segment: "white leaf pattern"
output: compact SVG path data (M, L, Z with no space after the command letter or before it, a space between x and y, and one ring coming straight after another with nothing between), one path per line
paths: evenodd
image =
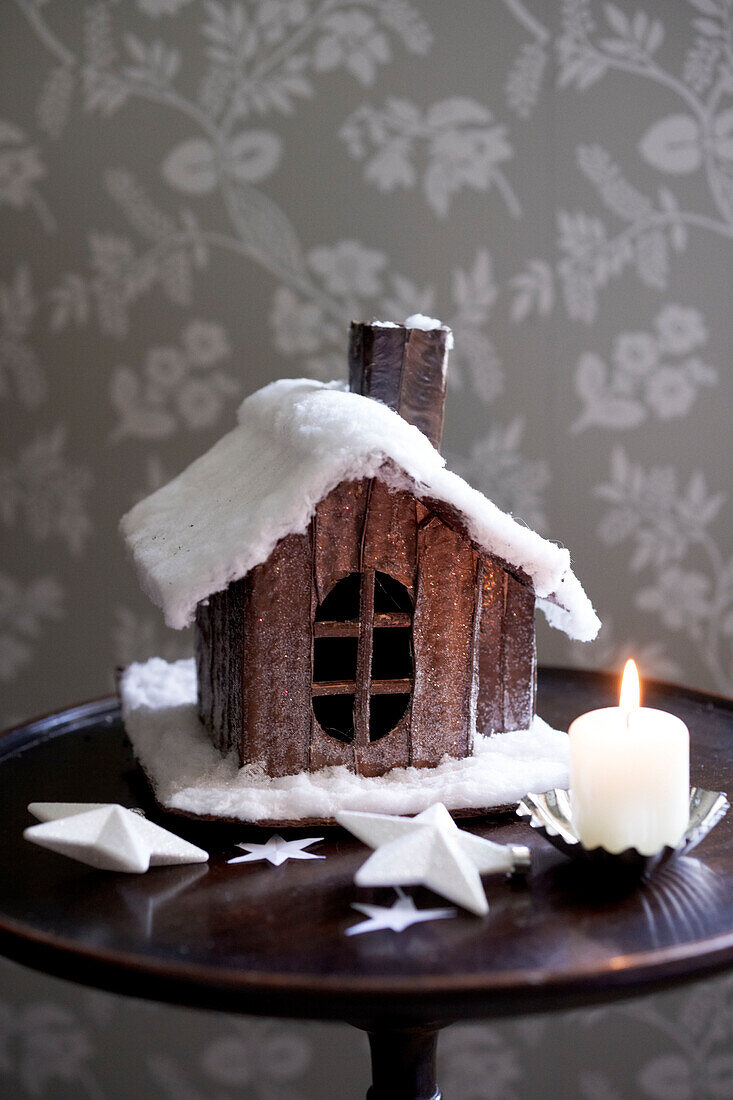
M229 211L241 241L252 258L262 263L275 274L298 279L305 275L305 264L298 236L290 221L280 207L263 192L246 184L231 184L226 191Z
M665 117L653 125L639 141L639 151L647 162L662 171L672 174L685 174L697 171L702 159L701 138L697 121L688 115L678 114Z
M200 138L193 138L179 144L167 155L162 165L162 174L170 185L188 194L201 195L214 190L218 181L218 173L216 153L210 142Z

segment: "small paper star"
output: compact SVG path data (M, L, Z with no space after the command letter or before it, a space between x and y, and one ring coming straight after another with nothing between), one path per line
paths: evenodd
M402 931L414 924L435 920L456 917L457 911L452 908L442 908L418 910L413 900L397 887L398 899L389 907L385 907L353 902L351 907L369 918L346 929L346 935L357 935L382 930Z
M23 835L27 840L98 869L142 874L151 867L206 862L209 857L207 852L191 844L169 831L149 821L139 812L115 804L31 803L27 809L44 823L26 828Z
M338 823L375 851L356 873L355 881L358 885L373 886L423 885L449 900L479 915L488 913L488 904L480 877L484 873L509 872L529 867L529 852L527 848L500 845L458 829L444 805L437 803L413 818L352 811L341 811L336 815Z
M232 864L244 862L267 861L275 866L279 866L289 859L304 860L325 858L325 856L303 851L304 848L318 842L323 841L322 837L309 838L287 841L277 834L273 834L265 844L252 844L242 843L235 845L249 854L228 860L227 863Z

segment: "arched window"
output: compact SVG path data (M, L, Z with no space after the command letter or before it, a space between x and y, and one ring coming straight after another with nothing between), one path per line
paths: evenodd
M312 697L315 717L324 732L346 743L355 741L360 744L377 741L395 728L409 707L413 676L412 625L413 604L407 589L394 578L379 570L351 574L337 582L318 607L314 624Z

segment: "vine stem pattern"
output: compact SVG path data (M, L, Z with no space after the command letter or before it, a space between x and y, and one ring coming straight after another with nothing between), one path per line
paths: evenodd
M31 0L15 0L17 5L33 29L39 40L44 46L56 59L62 65L67 68L73 68L77 63L76 55L57 37L43 16L40 4Z
M701 100L693 90L646 54L640 61L598 49L588 35L584 32L583 45L599 64L611 69L653 81L669 90L689 108L701 126L705 168L709 190L722 219L716 231L725 236L730 236L733 229L733 211L730 203L726 200L714 156L714 130L715 114L722 96L730 91L729 82L722 76L714 83L706 101ZM733 13L728 6L724 11L726 46L729 64L733 65ZM711 222L705 227L710 228Z
M551 34L547 27L542 24L529 10L522 0L503 0L506 7L518 23L524 27L540 44L545 45L550 42Z

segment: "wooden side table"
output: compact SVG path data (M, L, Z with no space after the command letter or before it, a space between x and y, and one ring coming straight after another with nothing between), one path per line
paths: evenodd
M387 931L347 938L345 929L362 918L349 905L359 899L390 905L394 891L356 889L352 876L367 854L365 848L338 829L326 830L318 861L227 865L237 841L264 837L256 828L196 824L156 812L130 751L113 698L67 709L7 732L0 739L0 950L9 957L50 974L119 993L174 1003L250 1014L346 1021L369 1032L374 1070L370 1100L434 1100L440 1096L435 1077L435 1047L439 1028L460 1020L565 1008L627 996L722 968L733 961L733 813L717 826L692 855L671 863L646 884L631 892L587 883L580 866L559 854L525 825L509 816L465 822L461 825L498 841L528 844L533 848L533 870L525 884L486 879L491 913L484 920L462 913L456 919L416 925L399 935ZM210 864L156 869L141 877L98 872L25 843L21 833L30 820L28 801L109 801L142 806L150 816L212 852ZM733 701L653 682L646 687L645 702L682 716L692 732L692 783L733 792ZM580 712L615 702L616 677L548 668L540 673L538 712L559 729ZM417 889L417 906L435 904L435 896Z

